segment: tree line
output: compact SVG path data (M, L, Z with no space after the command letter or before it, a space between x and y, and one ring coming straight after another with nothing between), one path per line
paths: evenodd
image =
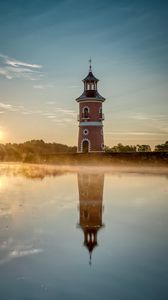
M110 147L106 146L105 149L106 152L150 152L152 151L150 145L144 144L141 145L137 144L136 146L128 145L124 145L120 143L116 146ZM158 145L155 146L154 151L155 152L168 152L168 141L165 142L165 143Z
M43 157L47 155L52 155L50 156L60 153L73 153L77 152L77 147L75 146L73 147L58 143L52 142L54 143L47 143L42 140L30 140L32 141L27 141L23 143L18 143L20 144L14 143L0 144L0 160L12 160L16 161L17 160L26 161L30 161L34 159L34 158Z
M0 159L1 161L10 160L33 161L34 158L40 158L45 156L49 156L55 155L61 153L76 153L77 151L77 147L75 146L70 146L58 143L52 142L54 143L47 143L42 140L33 140L29 141L25 141L27 142L17 144L15 143L0 144ZM104 151L108 153L117 152L151 152L151 147L148 145L138 145L134 146L130 145L124 145L120 143L114 147L110 147L106 146ZM167 140L164 144L156 145L154 149L155 152L168 152L168 142Z

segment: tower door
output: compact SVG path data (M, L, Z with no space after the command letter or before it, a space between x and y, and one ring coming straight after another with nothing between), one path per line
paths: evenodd
M88 153L89 151L89 142L86 140L84 140L83 143L83 153Z

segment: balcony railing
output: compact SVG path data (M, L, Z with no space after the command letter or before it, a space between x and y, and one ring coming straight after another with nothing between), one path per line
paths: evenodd
M102 122L105 118L103 113L99 115L99 120L102 120Z
M90 119L90 117L89 116L85 116L82 114L81 119L79 114L78 113L77 117L77 121L80 122L80 120L83 121L89 121ZM99 114L99 120L103 121L105 119L104 114Z
M80 115L77 116L77 121L81 121L79 120L81 119L83 121L87 121L91 118L87 115L86 117L83 113L81 117L80 119L80 117Z

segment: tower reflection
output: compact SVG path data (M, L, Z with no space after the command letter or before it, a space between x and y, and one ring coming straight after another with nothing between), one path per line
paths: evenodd
M79 172L78 175L79 202L79 213L80 211L79 220L79 227L83 230L84 236L84 245L88 249L89 253L90 259L89 263L91 264L91 260L93 249L98 245L97 240L97 236L99 229L103 227L102 221L103 201L104 176L103 172L102 174L91 173Z

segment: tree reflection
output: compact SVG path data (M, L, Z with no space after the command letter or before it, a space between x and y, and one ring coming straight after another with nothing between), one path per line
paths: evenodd
M79 218L79 227L83 230L84 236L84 246L88 249L89 253L90 259L89 263L91 264L91 260L93 249L98 245L97 238L98 231L103 227L102 219L103 203L103 196L104 178L104 174L91 173L79 172L78 175L79 202L79 209L80 213Z

